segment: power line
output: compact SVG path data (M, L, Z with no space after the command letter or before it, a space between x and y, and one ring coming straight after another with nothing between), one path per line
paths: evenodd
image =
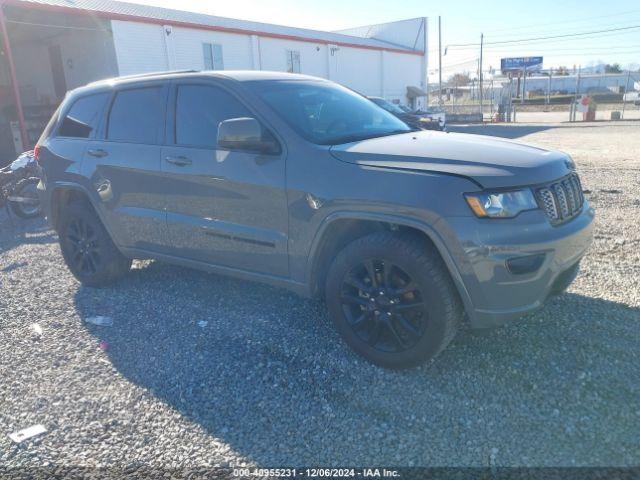
M550 44L554 46L558 43L555 39L544 39L546 40L541 40L525 42L519 41L520 43L502 44L485 47L485 49L490 49L496 51L511 49L514 47L524 47L531 45L538 47L541 45ZM579 37L580 38L567 39L568 42L588 40L598 38L612 37L636 33L634 31L628 30L627 31L617 32L619 31L613 32L587 35ZM468 46L466 47L452 48L453 51L475 50L479 47L476 46Z
M625 31L640 28L640 25L635 25L633 26L623 27L578 33L555 35L551 36L537 37L515 40L507 40L501 41L485 42L486 45L492 45L516 43L529 42L544 40L564 38L573 37L603 33ZM451 44L447 46L447 48L456 47L478 47L480 43L468 43L466 44Z
M634 10L624 11L613 14L585 17L572 20L567 20L552 22L546 22L545 26L562 25L574 23L586 22L592 20L616 17L629 14L636 13L640 13L640 10L636 9ZM537 28L538 25L523 25L519 27L513 27L502 29L493 29L492 32L501 32L520 31L533 28Z
M513 33L501 34L493 41L509 40L514 37L520 37L524 34L531 36L539 36L560 34L557 26L556 28L537 30L524 33L521 31ZM599 29L615 29L620 27L635 26L640 22L640 17L636 17L613 23L593 24L590 28ZM584 30L584 26L579 27L577 26L559 30L564 34L580 33ZM496 32L492 30L492 34Z

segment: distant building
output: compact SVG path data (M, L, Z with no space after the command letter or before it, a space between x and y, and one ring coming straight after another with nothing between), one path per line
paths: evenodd
M421 18L370 26L339 32L326 32L232 19L108 0L0 0L0 163L12 157L17 151L33 146L46 122L68 90L95 80L122 75L181 69L239 70L244 69L286 71L313 75L337 81L365 95L380 96L390 100L419 107L425 105L427 61L427 18Z

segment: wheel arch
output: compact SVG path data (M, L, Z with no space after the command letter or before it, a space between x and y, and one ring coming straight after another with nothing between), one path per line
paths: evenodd
M468 316L472 316L474 311L472 302L461 275L449 251L437 231L430 225L412 218L395 215L360 212L343 211L334 213L326 217L313 240L309 256L307 271L307 282L311 296L320 296L324 288L324 282L331 258L348 243L370 233L381 230L403 231L409 234L417 235L438 253L446 267L453 281Z
M85 187L79 184L68 182L61 182L53 185L51 189L50 200L50 222L53 228L57 230L60 214L63 208L70 203L75 201L86 204L97 214L101 222L106 226L99 209L95 205L90 193Z

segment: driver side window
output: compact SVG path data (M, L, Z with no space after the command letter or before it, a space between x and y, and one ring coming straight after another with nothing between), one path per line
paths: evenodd
M177 91L175 117L175 137L177 145L206 148L216 148L217 144L218 125L225 120L241 117L253 117L253 114L232 95L221 88L207 85L179 85Z

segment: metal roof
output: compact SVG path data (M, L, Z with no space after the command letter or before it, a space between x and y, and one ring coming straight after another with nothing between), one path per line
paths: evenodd
M174 24L182 24L188 26L233 31L250 34L296 39L321 43L343 45L349 46L416 53L421 51L376 39L360 37L338 33L292 27L235 19L185 11L110 0L5 0L5 4L18 6L51 9L71 9L89 13L94 12L104 17L116 19L125 19L133 21Z

